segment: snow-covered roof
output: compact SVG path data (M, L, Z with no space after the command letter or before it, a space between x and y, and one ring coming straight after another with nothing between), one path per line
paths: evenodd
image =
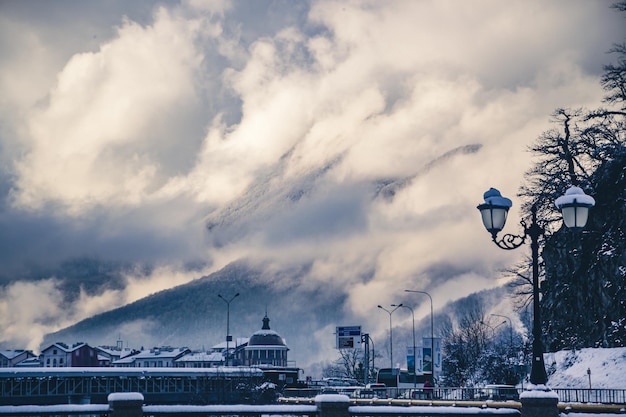
M172 348L167 347L163 348L154 348L148 351L148 350L141 351L134 355L125 357L118 360L113 363L115 364L122 364L131 363L138 359L174 359L187 352L190 352L190 349L186 347L178 348Z
M67 345L57 342L42 350L42 354L48 350L53 349L51 348L56 348L64 352L69 353L81 348L87 344L83 342L77 343L71 347L68 347Z
M269 324L270 320L266 315L263 319L263 325L261 329L253 334L250 339L248 343L248 347L255 346L285 346L285 343L281 336L276 332L270 329Z
M234 366L224 367L200 368L132 367L127 368L119 367L55 367L21 368L17 367L9 368L0 368L0 378L19 377L35 377L56 375L59 376L106 376L110 375L121 376L203 376L234 375L257 376L264 376L263 371L258 367Z
M39 358L35 356L36 357L31 357L15 364L15 367L39 367L40 363Z
M130 355L134 352L133 349L127 348L120 349L113 347L102 346L98 346L94 349L96 349L112 357L116 357L123 358Z
M193 352L187 354L180 358L176 359L176 362L224 362L224 356L219 352Z
M247 347L258 346L286 346L286 345L283 339L277 332L270 330L261 330L254 333L250 339Z
M236 338L232 341L228 342L228 346L229 348L233 348L247 344L249 340L249 338ZM227 342L223 341L211 347L212 350L225 350L227 346Z
M1 355L10 360L22 354L27 351L21 350L0 350L0 355Z

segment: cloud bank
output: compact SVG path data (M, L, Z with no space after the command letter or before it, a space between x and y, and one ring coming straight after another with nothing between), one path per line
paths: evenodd
M513 197L531 161L526 148L543 131L554 108L596 106L603 95L598 82L610 44L623 40L622 22L608 1L500 2L484 0L470 4L442 1L405 2L285 1L164 2L156 6L110 2L104 10L72 2L4 2L0 7L0 188L2 195L0 206L0 331L7 346L35 348L42 334L154 292L189 281L242 257L281 263L312 262L310 285L332 285L349 294L347 309L384 330L384 317L370 317L374 306L389 303L406 287L428 289L439 304L497 284L498 269L523 255L500 253L490 246L474 208L490 185ZM67 276L28 278L33 265L53 265L68 258L85 256L154 265L149 274L129 274L121 287L86 290L76 281L81 297L68 301L63 291ZM365 273L372 277L366 282L354 280ZM190 261L203 266L189 270Z

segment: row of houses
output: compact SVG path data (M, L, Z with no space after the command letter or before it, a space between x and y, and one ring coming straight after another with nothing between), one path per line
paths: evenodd
M71 346L58 342L43 349L39 356L28 350L0 350L0 367L139 367L148 368L155 367L206 368L228 365L256 366L263 365L286 367L288 362L287 353L289 349L281 336L269 328L269 319L266 315L263 319L263 327L249 338L238 338L229 343L223 342L205 351L193 351L186 347L177 347L165 346L139 350L124 348L120 340L116 346L94 346L81 342Z
M22 350L0 350L0 368L13 367L197 367L207 367L222 366L226 363L224 353L219 350L219 346L215 347L219 351L200 352L194 352L185 347L173 347L169 346L155 347L148 350L119 349L115 347L105 346L91 346L86 343L77 343L70 347L63 343L57 342L42 350L41 354L37 356L30 351Z

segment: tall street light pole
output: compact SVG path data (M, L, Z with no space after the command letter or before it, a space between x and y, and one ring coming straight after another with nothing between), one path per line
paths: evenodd
M531 209L531 224L527 225L524 219L520 222L524 230L524 236L505 234L499 241L496 236L504 227L508 211L512 204L511 200L505 197L495 188L491 188L483 195L485 202L477 207L481 213L483 223L487 231L491 233L493 242L502 249L511 250L520 247L529 236L531 240L533 299L533 357L531 368L530 382L535 385L546 385L547 377L543 355L544 351L541 339L542 334L541 325L539 297L539 237L544 235L544 228L537 223L537 208L534 204ZM562 212L565 225L569 228L576 229L581 229L586 225L589 209L595 205L595 201L592 197L585 194L581 188L573 186L566 191L565 195L556 199L555 204Z
M237 293L234 296L227 300L220 294L218 294L218 297L224 301L226 303L227 307L227 318L226 341L226 364L228 367L229 363L229 354L230 356L229 347L229 343L232 339L232 336L230 336L229 325L230 307L230 303L241 294Z
M490 316L500 317L503 318L507 319L509 323L510 337L510 348L512 354L513 348L513 336L512 323L511 319L507 316L498 314L490 314Z
M390 335L390 368L392 369L394 368L393 361L393 349L392 340L393 342L392 335L392 315L398 308L402 307L402 304L398 304L400 305L396 305L394 309L390 311L386 309L380 305L378 305L378 308L388 313L389 317Z
M435 355L434 348L434 329L433 308L433 304L431 295L428 292L416 290L405 290L405 292L414 293L418 293L427 295L430 301L430 307L431 329L431 381L434 385L434 373L435 369L434 356Z
M415 328L415 324L414 309L409 306L405 306L407 305L400 304L399 307L401 307L406 308L410 310L412 315L412 323L413 345L413 373L414 387L416 387L416 379L417 381L416 374L416 345ZM390 306L394 307L397 305L393 304Z

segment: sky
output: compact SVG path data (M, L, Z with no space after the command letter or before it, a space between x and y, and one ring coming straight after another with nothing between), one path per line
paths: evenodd
M603 94L598 81L612 44L624 41L623 16L610 8L611 1L562 0L480 1L242 1L0 0L0 332L6 348L36 348L43 335L82 319L213 272L238 258L278 265L311 262L310 285L333 285L349 294L345 308L357 317L376 316L376 325L384 330L388 318L371 310L378 304L389 305L403 288L428 290L438 305L478 290L502 284L501 269L519 260L525 251L504 252L491 245L475 208L489 186L514 199L510 219L519 219L516 193L533 161L527 147L543 132L553 127L549 115L557 108L599 107ZM114 287L102 282L94 291L74 276L33 276L28 272L84 257L134 265ZM422 300L415 304L416 318L427 315L430 307ZM65 294L71 286L80 295L69 300ZM365 282L353 279L366 271L371 275Z

